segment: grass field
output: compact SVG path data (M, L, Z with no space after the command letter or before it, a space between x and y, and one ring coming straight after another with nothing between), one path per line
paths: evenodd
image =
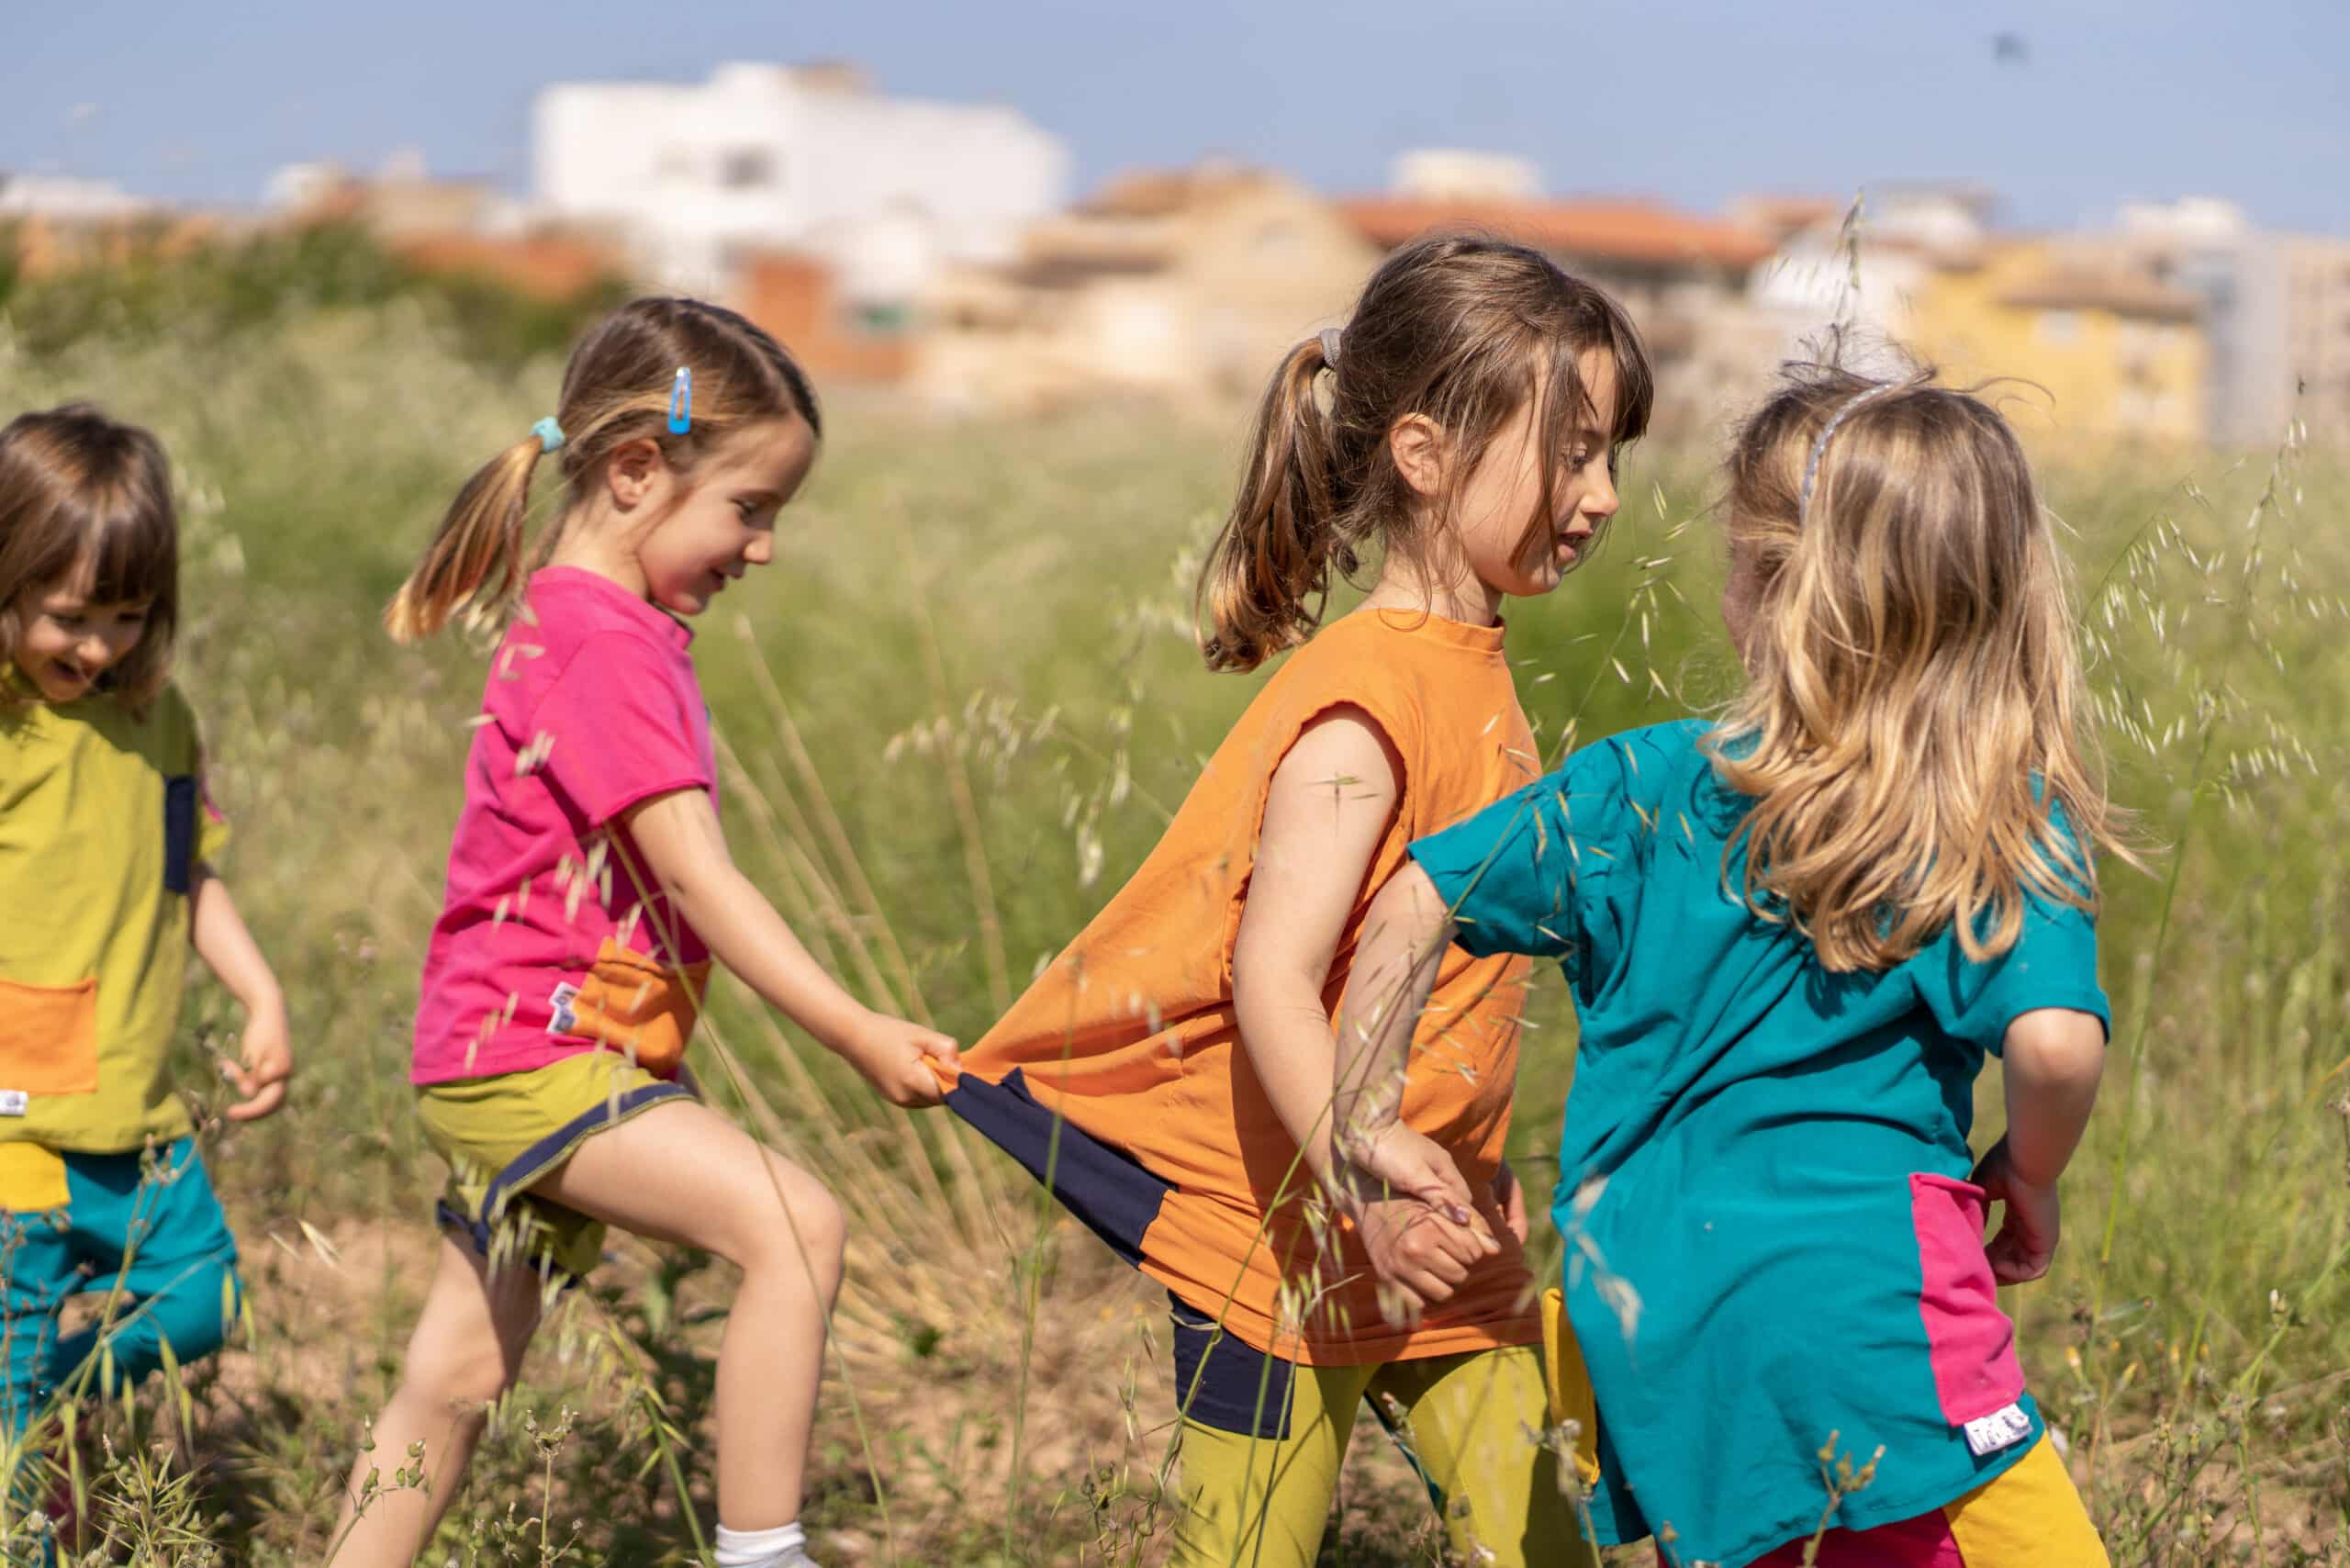
M2350 864L2344 742L2350 741L2350 476L2303 454L2071 454L2043 442L2049 498L2069 526L2118 796L2141 812L2152 874L2109 868L2101 935L2117 1023L2104 1102L2067 1184L2067 1237L2052 1277L2011 1294L2028 1370L2121 1564L2350 1562ZM286 1111L208 1146L246 1260L252 1324L235 1350L100 1422L112 1449L85 1443L95 1510L137 1562L315 1563L363 1421L388 1387L431 1255L428 1204L442 1178L408 1114L407 1031L481 676L477 647L395 650L375 619L464 473L547 409L557 364L484 363L425 305L401 298L359 309L310 308L205 343L128 330L36 347L0 333L0 389L10 410L89 395L162 433L179 465L189 551L182 680L207 722L218 793L239 827L228 879L290 991L300 1071ZM1185 422L1131 408L1035 425L935 427L851 403L778 556L701 623L696 652L725 746L728 825L739 857L822 954L866 996L971 1038L1135 866L1256 682L1203 674L1188 640L1190 570L1228 494L1240 420ZM1169 1396L1163 1301L1046 1207L1016 1170L944 1117L891 1114L738 991L721 989L702 1076L748 1123L834 1183L856 1225L810 1519L827 1562L952 1565L1152 1562L1164 1551ZM710 1518L706 1411L723 1269L630 1243L545 1334L431 1562L685 1563ZM1626 465L1627 506L1598 561L1511 623L1521 693L1548 749L1709 703L1729 689L1704 455L1641 450ZM1327 1559L1369 1568L1442 1561L1409 1473L1366 1438ZM1554 975L1539 986L1511 1144L1523 1179L1547 1193L1573 1034ZM183 1082L217 1103L203 1047L235 1025L221 995L191 995Z

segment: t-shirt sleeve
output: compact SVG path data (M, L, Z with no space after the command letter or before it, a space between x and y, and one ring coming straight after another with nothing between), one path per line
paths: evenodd
M1410 852L1453 911L1459 946L1473 954L1516 953L1558 958L1579 986L1612 963L1614 924L1605 905L1602 885L1623 857L1621 824L1628 815L1624 769L1614 743L1603 743L1572 755L1561 768L1455 825L1413 843Z
M225 852L231 836L230 823L217 803L208 786L201 722L176 686L166 686L160 700L171 708L170 720L176 741L171 773L183 781L178 788L187 790L193 831L193 865L216 863Z
M521 739L554 789L569 801L591 826L602 826L639 801L678 790L711 787L714 781L697 737L707 722L698 689L674 668L674 655L636 636L607 632L585 640L534 710L533 734Z
M1944 1031L1993 1055L2000 1053L2008 1027L2020 1014L2038 1009L2065 1009L2094 1014L2110 1030L2110 1005L2098 983L2095 920L2091 912L2059 900L2029 894L2020 932L2013 946L1986 962L1968 961L1953 934L1944 935L1919 977L1924 998Z

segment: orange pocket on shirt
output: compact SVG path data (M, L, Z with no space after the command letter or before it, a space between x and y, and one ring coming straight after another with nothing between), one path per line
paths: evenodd
M681 1062L685 1047L696 1025L711 968L707 961L674 969L606 938L571 1007L576 1025L566 1033L598 1040L606 1047L629 1054L639 1066L661 1077L671 1076Z
M68 987L32 986L0 978L0 1091L36 1095L86 1094L98 1088L96 1012L97 980L94 978Z

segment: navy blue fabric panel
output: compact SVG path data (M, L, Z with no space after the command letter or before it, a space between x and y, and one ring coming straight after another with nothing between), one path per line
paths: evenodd
M164 802L165 885L168 891L186 896L191 890L196 843L196 814L199 808L198 780L193 776L173 777L166 779Z
M1296 1370L1291 1361L1257 1350L1231 1334L1221 1332L1214 1320L1170 1296L1176 1401L1181 1417L1211 1429L1269 1439L1285 1439L1289 1434L1291 1381Z
M1049 1186L1057 1199L1130 1264L1140 1265L1143 1236L1157 1216L1169 1186L1125 1152L1096 1139L1041 1105L1028 1090L1019 1069L996 1084L967 1073L944 1101L950 1109Z

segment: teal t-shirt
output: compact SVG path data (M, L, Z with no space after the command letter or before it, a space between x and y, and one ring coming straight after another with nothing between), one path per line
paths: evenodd
M2027 1451L2041 1433L1985 1255L1982 1191L1969 1183L1973 1081L2017 1014L2045 1007L2110 1016L2097 979L2094 924L2084 911L2035 900L2018 944L1989 963L1969 962L1949 932L1886 973L1830 973L1805 938L1745 909L1723 868L1748 803L1720 783L1698 744L1708 726L1685 721L1631 732L1574 753L1559 770L1411 850L1454 909L1463 948L1559 958L1582 1019L1575 1078L1566 1108L1554 1217L1567 1243L1566 1301L1595 1393L1603 1476L1594 1512L1603 1540L1631 1541L1673 1527L1675 1560L1741 1564L1815 1529L1827 1500L1818 1452L1831 1436L1858 1466L1883 1444L1874 1482L1838 1509L1838 1524L1861 1529L1927 1514L1987 1482Z

